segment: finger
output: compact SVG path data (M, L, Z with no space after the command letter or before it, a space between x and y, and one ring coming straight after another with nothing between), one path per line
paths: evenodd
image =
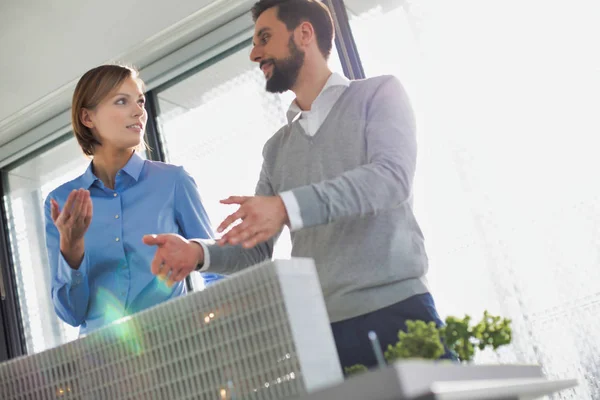
M58 204L55 199L51 199L51 218L55 223L60 214L60 208Z
M160 247L167 243L167 236L162 234L156 235L157 234L152 234L150 235L144 235L142 239L143 243L150 246L156 246Z
M61 214L64 220L69 218L72 211L73 204L75 200L76 200L78 196L78 192L77 190L73 190L69 195L63 207L63 211Z
M91 194L88 190L89 200L89 211L91 217L93 214L93 202L91 198Z
M221 205L222 204L242 204L249 199L251 198L247 196L231 196L226 199L220 200Z
M247 249L255 247L258 244L263 242L267 240L272 236L267 233L267 232L263 231L263 232L258 233L242 244L243 247Z
M80 214L82 192L78 189L74 195L73 200L68 210L68 212L65 216L69 218L67 219L72 219L76 220L79 218ZM66 203L63 211L67 211Z
M85 195L86 197L85 191L81 190L79 190L77 194L77 198L75 200L73 204L73 208L71 214L71 216L76 222L84 217L84 211L87 206L86 207Z
M168 285L169 285L170 278L173 274L173 272L172 267L171 267L167 264L163 264L161 268L161 270L159 274L157 274L158 278L163 281Z
M221 223L217 229L217 232L220 233L222 232L228 227L239 219L241 219L245 218L245 213L241 208L232 214L231 214Z
M93 214L93 204L89 192L87 192L86 197L86 203L84 215L84 222L86 226L90 225Z
M256 224L246 219L241 223L232 228L227 234L223 236L225 240L233 245L237 245L237 244L246 240L255 234L257 230Z
M182 280L186 278L186 276L190 273L185 269L179 269L181 270L173 271L169 279L169 281L172 281L173 283L182 281Z
M151 270L152 274L157 275L161 275L163 271L164 259L158 254L158 250L151 263Z

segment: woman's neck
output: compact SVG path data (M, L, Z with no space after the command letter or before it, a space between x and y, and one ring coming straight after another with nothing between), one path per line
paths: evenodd
M131 149L121 150L99 150L100 151L95 152L92 162L93 171L96 176L102 181L105 186L114 190L116 177L117 172L125 166L132 156L135 150Z

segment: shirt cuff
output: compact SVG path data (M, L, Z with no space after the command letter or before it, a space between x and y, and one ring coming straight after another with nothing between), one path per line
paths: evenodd
M285 206L288 217L290 224L290 230L291 232L299 230L303 228L303 223L301 215L300 208L299 204L295 196L292 191L287 191L279 194Z
M190 241L197 243L202 247L204 255L204 261L197 271L202 272L206 271L210 266L210 252L209 252L207 244L202 241L202 239L190 239Z
M58 271L57 276L59 281L70 286L74 287L82 283L87 274L87 253L84 253L84 256L78 269L72 269L59 250L59 256Z

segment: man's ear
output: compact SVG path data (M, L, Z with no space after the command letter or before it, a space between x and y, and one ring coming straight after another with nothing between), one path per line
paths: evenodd
M296 33L295 38L300 47L305 48L309 46L313 41L316 41L316 34L313 26L309 21L304 21L296 28L295 33Z

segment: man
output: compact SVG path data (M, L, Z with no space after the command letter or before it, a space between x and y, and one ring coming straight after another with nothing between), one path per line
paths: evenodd
M427 261L422 234L412 211L412 183L416 161L416 145L414 116L405 93L396 78L389 76L353 81L331 72L327 65L333 39L333 24L328 9L317 0L260 0L252 8L255 30L251 59L258 63L266 78L266 90L270 92L294 91L296 97L287 114L289 123L278 131L264 146L262 171L253 197L233 196L221 202L225 204L239 204L239 209L224 220L217 230L222 233L236 221L242 221L225 233L216 244L189 242L176 235L154 235L145 237L145 244L158 246L152 266L153 272L175 281L181 280L198 265L201 270L229 274L271 258L274 243L286 223L291 228L293 243L292 256L313 258L316 264L342 366L347 367L359 363L370 367L377 365L368 337L368 331L375 330L383 348L398 341L397 332L405 327L405 319L418 319L441 324L426 282Z

